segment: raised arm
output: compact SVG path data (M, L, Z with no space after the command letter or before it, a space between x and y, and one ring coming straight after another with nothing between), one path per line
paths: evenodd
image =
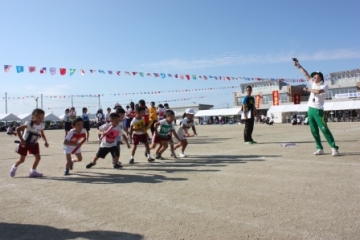
M300 68L300 71L304 74L308 81L312 78L311 77L307 71L300 65L298 61L292 61L294 62L294 66L296 66L299 70Z

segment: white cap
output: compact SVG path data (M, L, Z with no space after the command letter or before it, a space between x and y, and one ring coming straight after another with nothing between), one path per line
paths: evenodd
M99 107L97 110L98 111L103 110L103 109Z
M189 114L194 115L195 113L194 109L190 108L187 108L185 111L186 114Z

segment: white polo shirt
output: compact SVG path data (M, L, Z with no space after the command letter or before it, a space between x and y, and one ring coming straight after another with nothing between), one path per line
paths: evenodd
M324 90L324 92L319 94L315 94L312 92L311 91L310 96L308 102L308 107L319 109L324 109L324 104L326 96L326 93L328 90L329 89L327 85L323 82L320 84L316 84L313 80L313 79L308 82L311 83L312 87L312 89L320 90Z

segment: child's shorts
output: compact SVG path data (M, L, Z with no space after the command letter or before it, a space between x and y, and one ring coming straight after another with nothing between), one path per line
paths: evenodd
M133 134L133 143L134 145L138 145L140 143L138 142L147 143L148 139L147 140L147 135L145 134L137 135L139 134Z
M21 144L17 144L15 151L16 152L20 155L23 156L27 156L28 152L30 154L36 155L40 153L39 145L38 143L35 145L28 145L22 146Z
M108 148L106 147L100 147L96 155L99 158L104 158L106 157L108 153L112 153L111 154L113 158L118 157L120 156L120 152L118 147L117 146L113 146Z

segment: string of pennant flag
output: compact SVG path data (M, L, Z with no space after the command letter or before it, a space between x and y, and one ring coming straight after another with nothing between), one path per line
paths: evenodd
M43 95L43 98L58 99L62 99L74 97L94 97L99 98L97 97L112 96L118 96L139 95L147 94L148 95L155 94L178 93L190 93L204 91L215 91L222 90L235 89L240 87L238 86L227 86L225 87L215 87L207 88L185 89L169 90L157 91L153 91L131 92L120 93L100 94L93 94L61 95ZM9 96L8 95L7 100L17 100L30 98L34 98L34 96L28 96L30 95L26 96L21 96L13 97ZM6 97L2 97L3 101Z
M157 73L142 72L134 71L126 71L100 70L90 69L88 72L91 74L105 74L118 76L122 76L126 75L129 76L152 77L165 79L166 78L174 78L182 80L212 80L237 81L241 80L252 81L270 81L293 82L306 82L306 79L299 79L277 78L266 78L242 77L224 76L208 75L186 74ZM88 71L84 69L65 68L61 68L49 67L51 68L42 67L38 68L34 66L28 66L26 70L30 73L34 73L38 72L41 74L46 74L48 68L50 75L73 76L77 72L84 76ZM16 73L24 73L26 68L25 66L15 66ZM12 65L4 65L4 72L7 73L12 70ZM325 75L326 80L330 80L329 76Z

